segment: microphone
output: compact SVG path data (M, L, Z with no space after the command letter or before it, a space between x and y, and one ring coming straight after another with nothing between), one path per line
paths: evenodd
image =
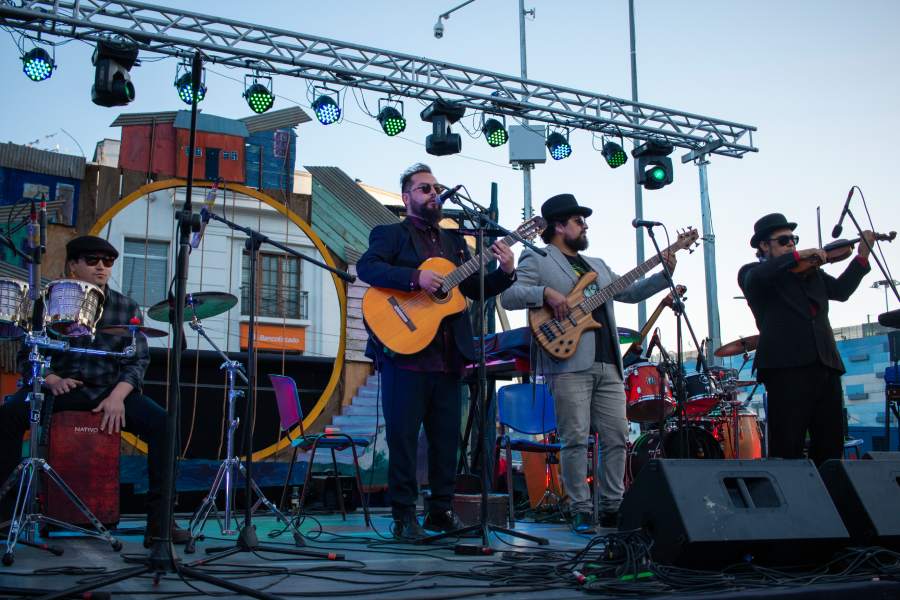
M210 220L211 209L215 204L217 189L218 191L219 181L216 181L210 189L205 198L204 205L201 209L201 225L199 230L194 233L190 245L192 249L196 249L199 245L203 237L206 228Z
M699 373L700 372L701 362L704 350L705 345L707 341L707 338L704 338L701 342L698 350L697 361L695 367L695 371Z
M660 226L664 225L660 222L640 219L634 218L631 225L635 228L645 227L650 228L656 226Z
M442 204L447 201L450 197L454 196L463 186L462 184L446 189L440 193L436 199L437 204Z
M838 222L832 231L832 237L837 238L841 235L842 231L842 223L844 219L847 214L849 208L849 204L854 192L855 186L852 186L849 191L844 205L839 218Z

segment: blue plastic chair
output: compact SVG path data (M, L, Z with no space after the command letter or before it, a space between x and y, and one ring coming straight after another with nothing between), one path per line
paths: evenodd
M308 450L310 455L307 461L307 469L297 511L302 511L311 480L315 455L318 448L330 449L335 478L337 500L344 520L346 515L335 451L341 451L349 448L352 452L356 483L362 502L366 526L371 526L367 495L363 490L356 447L364 448L370 446L370 439L363 437L353 437L347 434L334 432L311 435L305 434L298 390L294 378L270 373L269 377L274 389L282 430L287 431L299 424L300 428L300 435L290 440L294 450L283 489L281 503L283 505L299 449Z
M512 529L515 525L512 479L512 451L541 453L548 454L558 453L562 448L562 443L526 438L512 438L506 430L512 430L522 434L548 436L555 434L557 426L553 399L548 386L544 384L523 383L507 385L499 388L497 397L498 417L501 427L501 434L498 438L495 456L495 471L501 449L505 451L506 463L506 481L509 500L509 524ZM597 433L592 433L588 441L589 473L592 482L593 510L595 522L598 517L598 480L596 475L599 471L599 441ZM547 489L544 496L555 495L551 490ZM547 466L549 476L549 456Z

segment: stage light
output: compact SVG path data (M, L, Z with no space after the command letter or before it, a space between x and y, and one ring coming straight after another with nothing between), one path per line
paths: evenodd
M673 145L664 142L648 141L632 150L632 156L638 160L638 170L637 183L642 185L645 189L652 190L659 189L673 182L673 172L672 163L668 156L674 149Z
M176 79L175 84L179 98L188 105L192 104L193 97L192 88L192 72L189 69ZM204 99L207 91L205 84L201 79L197 92L197 101L198 103Z
M92 63L95 67L95 77L91 92L92 101L97 105L107 107L128 105L135 97L135 89L131 79L129 71L137 61L139 51L135 42L129 39L120 37L112 37L99 40L92 56Z
M380 110L377 118L385 134L392 137L404 131L406 127L406 120L399 110L391 106L386 106Z
M275 97L272 91L272 81L270 77L257 76L252 76L253 83L248 86L248 80L251 76L245 76L245 91L242 95L253 112L258 114L265 113L273 106ZM261 81L267 81L268 85L261 83Z
M334 99L327 95L323 94L316 99L312 106L317 118L322 125L329 125L335 123L340 119L342 110Z
M561 160L570 156L572 152L572 148L566 136L559 132L553 132L546 138L546 144L551 156L555 160Z
M497 147L505 144L508 140L509 136L504 124L498 120L493 118L490 118L485 121L482 127L482 131L488 144L492 147Z
M38 82L46 80L50 78L55 67L55 63L46 50L39 47L35 47L21 57L23 64L23 71L26 76L34 82Z
M628 159L627 154L620 144L610 141L603 143L602 154L606 161L609 167L614 169L625 164Z
M438 99L433 102L420 113L421 119L432 123L432 134L426 137L426 152L433 155L440 156L459 153L462 145L460 135L452 133L449 125L458 121L465 115L465 107L454 102Z

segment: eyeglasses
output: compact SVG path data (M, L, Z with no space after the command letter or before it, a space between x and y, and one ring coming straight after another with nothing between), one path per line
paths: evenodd
M775 238L769 238L767 241L771 242L776 241L782 246L788 246L791 242L796 246L799 241L799 236L793 235L782 235Z
M112 267L115 261L115 258L107 256L89 255L81 257L87 266L95 266L102 261L103 265L108 268Z
M433 189L438 194L447 188L442 185L437 183L433 184L428 183L424 183L411 189L410 191L414 191L416 190L420 191L424 194L430 194Z

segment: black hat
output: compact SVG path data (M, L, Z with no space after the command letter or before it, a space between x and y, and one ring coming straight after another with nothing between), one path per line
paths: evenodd
M106 240L102 238L94 236L80 236L69 241L66 246L66 260L76 260L85 255L96 254L107 255L118 259L119 253L115 247Z
M544 202L541 207L541 214L547 220L554 220L558 221L569 217L573 215L579 215L587 217L593 213L592 209L578 205L576 198L571 194L564 193L553 196Z
M754 225L754 234L750 241L751 247L758 248L759 242L764 240L770 233L778 229L787 228L793 231L797 227L797 223L788 222L785 216L780 213L771 213L760 218Z

